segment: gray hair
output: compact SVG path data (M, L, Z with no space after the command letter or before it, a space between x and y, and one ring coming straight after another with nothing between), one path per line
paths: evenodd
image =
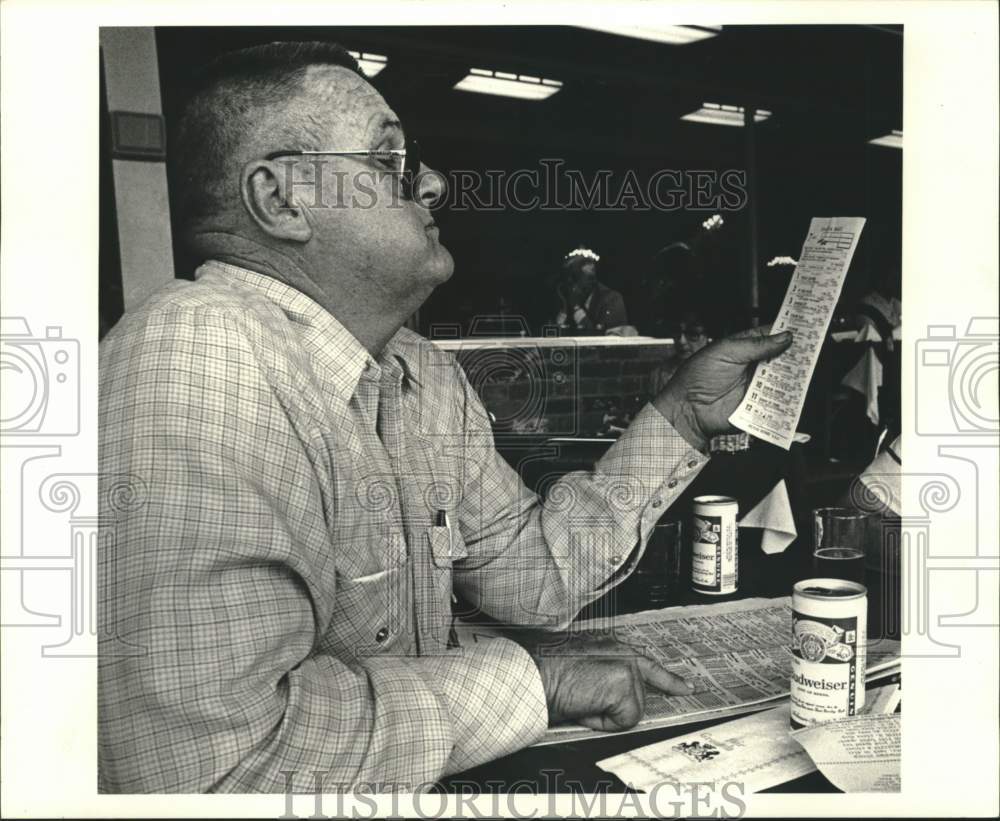
M225 53L206 64L195 77L194 89L171 136L170 152L171 176L182 235L202 218L223 212L238 197L236 163L249 146L269 140L274 149L319 150L323 125L313 116L293 112L295 98L308 68L318 65L341 66L363 76L355 59L338 44L323 42L274 42Z

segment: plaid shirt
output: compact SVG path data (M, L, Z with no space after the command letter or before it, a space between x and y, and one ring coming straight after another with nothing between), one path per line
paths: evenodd
M376 361L330 314L304 295L266 276L212 261L199 269L196 283L174 282L120 322L101 344L100 381L102 540L100 584L99 753L101 790L121 792L313 791L320 772L327 791L362 782L416 785L514 751L537 740L548 724L545 697L535 663L519 645L502 639L466 648L449 647L452 588L502 622L560 627L631 569L654 524L708 459L685 442L653 407L644 408L628 431L589 472L572 473L553 485L543 504L496 452L487 414L453 357L403 328Z

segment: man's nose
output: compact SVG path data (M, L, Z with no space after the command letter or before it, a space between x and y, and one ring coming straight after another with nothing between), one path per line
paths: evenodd
M417 176L415 190L415 200L424 207L429 209L438 203L444 195L446 190L446 183L442 174L422 163Z

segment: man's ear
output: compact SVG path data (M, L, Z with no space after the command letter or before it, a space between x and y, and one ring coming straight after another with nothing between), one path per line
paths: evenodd
M240 192L245 207L252 220L266 233L276 238L304 243L312 239L312 228L306 218L304 209L291 201L290 195L293 188L293 170L289 164L265 160L252 160L243 167L240 182Z

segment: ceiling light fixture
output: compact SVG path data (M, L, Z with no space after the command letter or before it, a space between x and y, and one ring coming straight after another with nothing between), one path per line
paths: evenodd
M721 33L722 26L697 26L687 25L665 26L583 26L589 29L629 37L674 45L681 45L708 39L716 36Z
M903 131L893 129L891 133L880 137L869 140L870 144L879 146L903 149Z
M546 99L560 90L563 82L527 75L519 75L507 72L493 71L484 69L472 68L467 76L454 85L455 90L534 100Z
M362 72L366 77L370 78L375 76L387 66L387 57L383 55L353 51L349 51L350 55L356 59Z
M744 107L705 102L699 110L681 116L682 120L693 122L717 125L736 126L744 126ZM756 108L754 116L754 122L759 123L769 119L772 115L771 111Z

